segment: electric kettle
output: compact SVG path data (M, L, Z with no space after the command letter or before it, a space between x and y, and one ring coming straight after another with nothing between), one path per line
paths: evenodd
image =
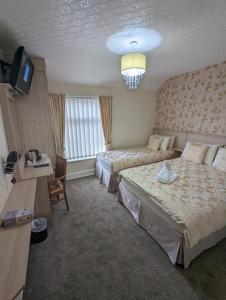
M41 158L40 152L38 150L34 149L33 150L29 150L27 153L27 160L31 161L32 162L36 162L40 160Z

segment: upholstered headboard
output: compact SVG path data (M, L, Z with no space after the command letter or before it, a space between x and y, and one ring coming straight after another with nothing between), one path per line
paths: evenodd
M184 148L186 144L186 132L179 131L173 130L172 130L154 129L154 133L157 134L159 134L165 136L176 136L174 147L174 148L182 151Z
M187 132L187 141L197 142L207 144L213 144L226 145L226 136L217 135L207 134L197 133Z

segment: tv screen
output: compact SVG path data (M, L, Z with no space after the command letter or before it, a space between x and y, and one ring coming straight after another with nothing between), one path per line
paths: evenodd
M34 70L34 66L28 54L25 50L24 47L19 47L16 52L14 58L11 71L11 77L10 82L13 87L21 94L29 94L29 91L31 83Z

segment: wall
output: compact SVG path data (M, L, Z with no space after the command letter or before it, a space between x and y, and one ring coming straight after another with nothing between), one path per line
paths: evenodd
M174 77L166 81L157 93L157 99L155 128L195 132L220 135L226 135L226 62L221 64L209 66L199 71L188 73Z
M55 156L54 135L50 112L50 108L48 96L48 88L46 75L45 70L45 60L41 58L32 58L35 68L29 93L29 95L17 96L13 104L14 108L15 121L17 125L18 129L18 133L20 138L20 152L24 151L26 152L31 149L38 149L39 151L47 153L51 158L54 163L55 161Z
M11 190L12 186L11 181L10 183L11 177L11 175L8 175L4 174L4 171L3 160L6 161L8 154L8 148L6 138L5 131L2 114L1 107L0 105L0 213L1 213L5 203ZM1 85L0 88L1 90Z
M9 151L16 150L19 154L32 148L39 149L40 151L48 153L54 162L55 160L55 151L53 135L53 129L50 114L47 80L45 72L45 61L41 58L32 58L35 66L35 69L29 95L12 97L12 88L7 84L0 84L0 164L0 212L12 188L11 175L5 175L3 171L2 158L6 160Z
M113 95L112 114L112 144L113 148L125 147L130 146L147 144L148 138L152 130L154 125L155 107L156 105L155 92L145 91L142 90L130 91L125 88L99 87L94 86L72 85L48 83L49 92L60 93L65 93L69 95L86 96ZM88 160L71 163L68 166L68 172L82 172L85 170L93 169L95 166L95 160Z

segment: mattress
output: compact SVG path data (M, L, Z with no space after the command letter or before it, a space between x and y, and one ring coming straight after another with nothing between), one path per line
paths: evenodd
M170 169L176 171L178 175L177 179L174 183L167 185L157 182L156 176L163 163L158 163L142 166L121 171L119 175L133 186L133 193L144 193L138 197L151 207L173 228L178 232L182 234L187 248L190 249L207 237L226 226L226 178L225 173L214 169L205 164L197 164L178 158L169 161Z
M175 229L179 233L183 234L183 226L174 221L156 202L154 199L138 186L132 182L127 180L126 179L122 177L120 181L121 185L126 190L132 195L133 195L138 199L142 199L142 203L149 209L150 209L158 216L167 223L170 227ZM133 203L130 201L129 207L132 214L136 221L140 223L138 219L142 217L140 213L141 213L140 209L138 209L137 204Z
M159 161L171 159L174 155L174 150L166 151L152 151L146 146L144 147L134 147L115 150L99 153L97 156L97 160L99 164L109 172L118 172L125 169L132 167L148 164Z

